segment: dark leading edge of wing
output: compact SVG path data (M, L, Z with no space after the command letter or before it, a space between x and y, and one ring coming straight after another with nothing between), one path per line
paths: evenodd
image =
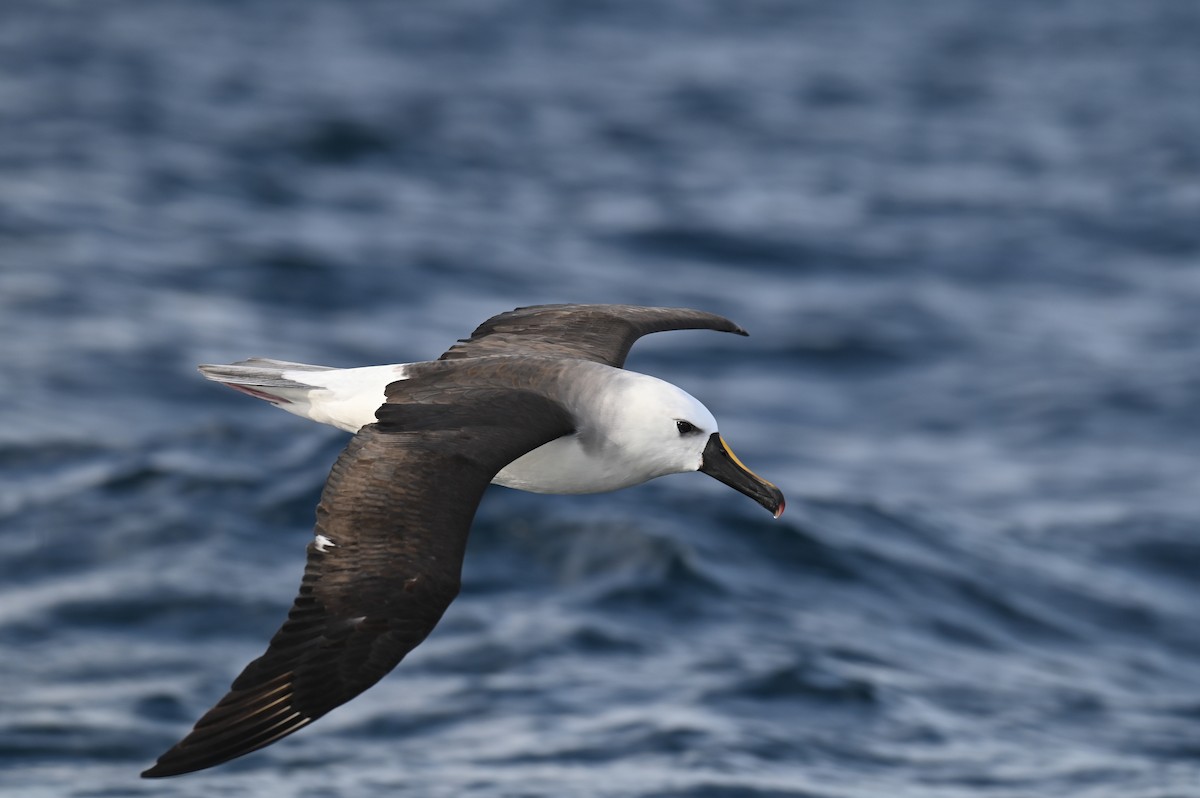
M441 356L442 360L470 358L492 355L526 354L591 360L621 368L633 343L643 335L669 330L708 329L746 335L746 331L728 319L714 314L683 308L662 308L625 305L543 305L521 308L495 316L482 323L468 339L463 339Z
M474 387L452 380L455 369L433 368L428 373L389 387L389 401L377 413L378 422L356 434L334 465L317 509L316 538L308 547L307 564L297 599L265 653L246 667L223 699L198 721L193 731L141 775L148 777L171 776L210 767L268 745L299 729L372 686L428 635L457 593L469 527L485 488L499 470L520 455L572 430L572 421L560 405L533 391L505 388L503 379L483 380Z

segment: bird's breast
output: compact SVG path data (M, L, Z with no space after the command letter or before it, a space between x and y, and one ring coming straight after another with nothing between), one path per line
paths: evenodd
M567 435L549 442L515 460L499 472L491 482L507 487L537 493L570 494L597 493L615 490L645 481L634 475L615 449L604 447L585 447L578 435Z

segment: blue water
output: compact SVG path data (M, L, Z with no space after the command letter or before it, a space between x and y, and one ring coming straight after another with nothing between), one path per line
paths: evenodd
M16 796L592 796L810 798L1200 795L1200 5L1189 0L1073 1L498 0L165 2L5 0L0 12L0 793ZM377 688L287 740L216 770L155 783L137 777L213 703L279 624L297 588L318 491L346 437L204 381L193 366L257 355L342 366L431 359L493 312L551 300L685 305L723 313L749 328L750 338L686 331L644 339L628 364L680 384L711 407L740 457L787 492L790 508L781 520L702 475L675 476L613 495L556 498L490 490L471 538L463 592L432 636Z

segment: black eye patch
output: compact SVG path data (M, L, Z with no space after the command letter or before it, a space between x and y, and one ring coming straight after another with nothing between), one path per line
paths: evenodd
M675 422L680 435L692 435L700 432L700 429L687 420L680 419Z

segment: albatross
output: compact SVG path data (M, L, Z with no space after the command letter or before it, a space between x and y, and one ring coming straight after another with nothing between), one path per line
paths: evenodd
M621 305L543 305L516 309L490 318L435 361L344 369L257 358L228 365L200 365L202 375L298 415L355 433L333 466L316 509L316 524L297 598L264 654L246 666L227 692L143 777L173 776L212 767L279 741L373 686L427 637L457 594L469 529L485 488L491 483L537 493L595 493L633 486L666 474L702 471L750 497L778 517L786 507L782 491L744 466L719 434L714 416L697 400L673 384L622 368L633 342L645 334L669 330L708 329L744 335L746 331L726 318L699 310Z

